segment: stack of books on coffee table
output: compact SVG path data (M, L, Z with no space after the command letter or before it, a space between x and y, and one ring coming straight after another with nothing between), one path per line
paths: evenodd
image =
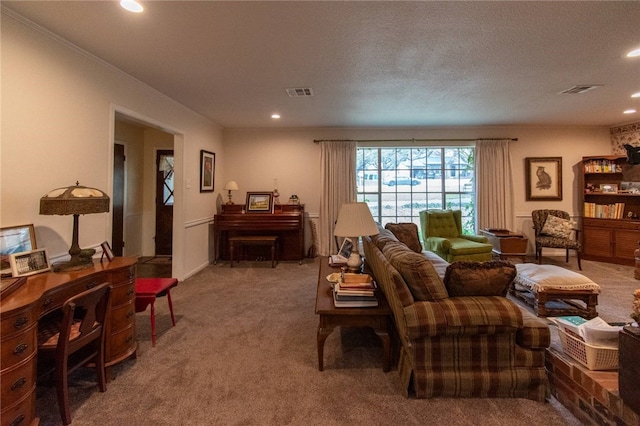
M335 307L378 307L378 301L375 295L376 284L370 276L366 274L344 274L344 276L339 282L335 284L333 292L334 303Z

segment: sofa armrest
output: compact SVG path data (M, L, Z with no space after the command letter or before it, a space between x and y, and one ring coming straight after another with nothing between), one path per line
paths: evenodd
M430 251L437 252L448 252L451 246L451 243L449 239L441 237L429 237L425 239L425 248Z
M463 235L459 235L459 238L467 239L467 240L479 243L484 243L484 244L488 243L488 239L486 236L476 235L471 235L461 234Z
M523 316L523 321L524 327L517 332L516 337L516 343L523 348L532 349L543 349L550 346L551 339L549 326L547 320L535 316L529 312L521 308Z
M512 302L505 297L497 296L475 296L473 297L452 297L434 302L416 302L404 308L404 314L408 338L412 340L440 335L450 335L512 333L523 327L523 318L521 310Z

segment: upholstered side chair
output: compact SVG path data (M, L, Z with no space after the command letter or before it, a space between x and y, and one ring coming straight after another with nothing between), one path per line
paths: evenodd
M492 258L492 252L493 246L487 242L487 238L479 235L470 235L462 233L462 214L460 210L426 210L420 212L421 228L423 236L424 245L424 249L435 253L446 261L451 262L462 260L477 261L490 261Z
M542 248L554 248L565 249L565 261L569 262L569 250L575 250L579 269L581 270L581 245L579 241L579 231L570 217L569 213L561 210L548 209L532 210L532 218L535 235L535 256L539 264L542 262Z

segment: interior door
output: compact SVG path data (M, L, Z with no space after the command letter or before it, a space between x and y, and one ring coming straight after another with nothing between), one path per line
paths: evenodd
M174 195L174 150L158 150L156 156L156 219L155 242L155 256L172 256L173 213Z
M113 253L117 256L123 256L123 252L124 242L123 238L124 228L124 199L125 177L125 162L124 145L120 144L114 144L113 190L112 199L113 206L112 213L112 231L111 244Z

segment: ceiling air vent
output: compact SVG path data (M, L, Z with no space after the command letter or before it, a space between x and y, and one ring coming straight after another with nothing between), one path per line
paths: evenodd
M287 88L285 89L289 97L306 97L313 96L313 90L310 88Z
M601 85L577 85L563 91L559 92L559 94L579 94L587 92L595 89L599 87L601 87Z

